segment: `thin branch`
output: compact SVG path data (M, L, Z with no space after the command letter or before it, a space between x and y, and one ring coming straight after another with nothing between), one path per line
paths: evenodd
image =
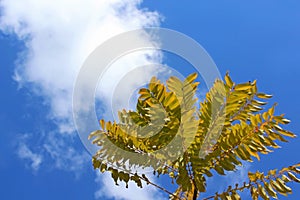
M230 193L234 191L242 191L247 188L248 189L249 189L255 185L258 185L266 182L267 181L271 182L269 181L276 179L281 176L285 173L289 171L285 169L287 169L291 168L291 169L296 167L296 166L300 165L300 163L297 164L293 165L292 165L287 168L284 168L279 171L278 172L278 173L273 175L269 175L263 176L263 178L255 180L256 181L250 181L250 179L247 185L245 181L244 184L245 185L238 187L237 188L237 184L235 188L232 188L228 190L227 189L226 193ZM214 195L207 197L201 200L207 200L212 199L221 195L225 192L224 192L220 194L217 193Z
M165 192L166 193L167 193L172 196L178 199L179 200L181 200L181 198L179 198L179 197L175 195L171 192L164 188L152 182L151 182L146 178L142 177L138 175L139 178L144 181L148 184L149 184Z

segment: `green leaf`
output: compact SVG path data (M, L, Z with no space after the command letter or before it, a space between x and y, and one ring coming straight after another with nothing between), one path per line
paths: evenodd
M223 168L216 164L214 168L218 174L223 175L225 175L224 170Z
M226 170L228 171L232 171L235 170L235 165L231 164L233 163L228 162L228 160L222 160L219 162L222 167Z

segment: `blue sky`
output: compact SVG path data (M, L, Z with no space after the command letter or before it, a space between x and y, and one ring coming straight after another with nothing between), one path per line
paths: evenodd
M117 0L112 2L104 1L93 7L95 0L82 1L78 0L74 1L64 0L59 3L33 0L12 2L4 0L0 4L0 50L1 54L0 65L0 82L2 90L0 120L0 191L1 199L93 199L97 196L101 199L119 199L128 194L128 199L136 199L134 195L145 195L140 197L144 199L160 198L156 191L149 189L142 192L135 189L127 191L121 188L116 188L110 181L109 177L96 174L92 169L90 159L74 130L70 108L73 80L82 62L93 48L110 37L120 32L144 26L157 26L173 29L191 37L201 44L212 57L223 76L228 70L236 83L257 79L259 90L275 95L270 103L278 102L277 113L284 113L292 122L287 129L299 134L300 109L298 105L300 73L300 12L300 2L295 0L285 1L257 1L245 2L236 0L228 1L175 1L166 0L162 2L146 0L140 4L136 1ZM260 162L251 163L247 169L265 171L271 168L278 168L299 162L299 137L286 144L282 144L282 148L267 156L263 156ZM168 63L178 71L184 74L190 73L194 69L182 67L182 62L173 62L170 56ZM210 181L211 190L219 190L225 183L234 181L235 177L231 174L229 179L219 181L219 185ZM300 184L291 184L294 194L286 199L300 199ZM129 9L115 9L122 3ZM244 175L240 171L239 178ZM112 85L109 81L107 88Z

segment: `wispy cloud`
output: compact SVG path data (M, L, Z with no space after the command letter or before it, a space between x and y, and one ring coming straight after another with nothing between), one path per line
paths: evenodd
M31 133L20 134L17 138L15 146L17 147L17 152L18 157L25 161L26 165L28 165L35 173L40 169L42 165L47 167L47 169L51 168L58 169L65 171L73 172L77 178L78 178L87 167L87 164L90 163L90 155L85 151L79 151L69 140L72 138L68 135L61 135L61 136L54 131L48 131L46 135L44 131L39 132L40 137L37 136L37 134Z
M39 154L35 153L33 153L25 143L21 143L19 147L18 148L17 153L20 158L25 160L26 161L30 163L30 168L36 171L39 169L41 164L43 160L43 156Z
M90 163L90 155L85 151L78 151L74 145L70 145L70 142L66 141L71 138L70 137L66 137L62 138L57 136L58 135L53 132L49 134L48 135L46 141L42 146L40 152L42 152L52 159L54 161L52 166L58 169L70 171L74 172L77 177L80 175L87 165L87 163Z
M216 173L215 172L213 177L208 179L207 182L208 193L201 197L204 197L202 198L215 194L216 191L217 192L221 193L227 190L228 186L232 186L234 187L237 182L240 186L241 185L246 181L248 180L248 171L250 170L251 166L251 164L247 162L242 161L242 166L238 166L236 170L237 171L226 171L226 176L221 176Z

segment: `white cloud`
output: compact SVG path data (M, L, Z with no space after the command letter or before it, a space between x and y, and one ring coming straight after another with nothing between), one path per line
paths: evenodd
M24 42L25 46L24 52L20 52L15 71L14 79L23 87L29 88L33 94L44 97L45 103L50 109L47 119L56 122L57 127L45 134L36 133L29 136L44 140L38 149L23 142L17 153L21 158L30 160L32 169L38 170L44 158L51 158L56 168L77 171L87 159L85 152L78 152L74 144L74 127L72 119L72 98L73 86L78 72L85 59L96 47L109 38L125 31L143 27L159 26L160 18L158 13L139 8L142 0L24 0L1 0L0 30L7 34L15 35L19 39ZM116 82L122 78L121 76L132 70L135 66L149 62L149 54L131 56L129 62L118 66L118 76L110 77L104 86L102 98L109 99L110 91ZM131 189L131 195L139 194L144 199L152 199L155 195L151 189L147 192L140 190ZM136 76L146 82L149 77L156 74L155 70L150 69ZM129 193L122 190L110 191L117 198ZM104 176L105 189L113 188L109 178ZM151 60L155 62L160 61L160 54L150 53ZM132 82L127 85L136 87L132 78ZM138 38L146 41L150 38Z
M74 83L81 66L86 58L96 47L109 38L125 31L148 26L159 26L159 15L155 12L150 12L144 9L139 8L141 0L49 0L45 1L35 0L2 0L0 3L1 9L0 30L8 34L14 34L25 43L26 48L19 58L15 73L15 80L19 82L21 86L30 88L33 93L37 95L42 96L50 108L48 118L57 123L58 127L60 133L74 133L74 128L72 116L72 95ZM139 54L118 65L117 73L110 75L106 78L105 87L101 92L102 98L108 101L110 92L114 84L125 74L130 71L136 66L149 62L149 57L145 54ZM157 72L150 69L138 75L145 80ZM153 60L159 61L160 57L153 53ZM127 84L130 86L136 86L132 78L132 82ZM146 40L149 38L136 38Z
M34 171L37 171L39 168L41 164L43 159L42 155L37 154L32 152L26 144L22 143L19 147L17 152L19 157L22 159L28 160L31 163L30 166Z
M103 199L103 197L110 198L118 200L134 200L138 199L147 200L154 200L152 199L161 200L167 198L163 196L158 190L151 186L147 186L145 183L143 188L138 188L135 183L131 182L128 183L129 187L125 189L125 183L120 182L118 186L112 186L115 185L115 184L109 173L105 173L104 174L98 173L97 172L97 177L95 180L101 187L95 194L95 198L98 199ZM154 180L149 179L152 181Z
M109 38L125 31L148 26L155 26L159 25L159 15L155 12L151 12L137 8L142 1L136 0L52 0L45 1L35 0L2 0L0 3L2 13L0 25L0 29L9 34L14 34L25 42L26 48L19 60L17 68L15 72L15 79L21 84L26 86L30 83L31 88L36 94L44 96L51 109L49 117L56 120L61 128L61 132L73 131L72 116L72 106L71 108L73 86L78 72L85 59L96 47ZM117 70L122 74L128 72L132 68L124 65ZM147 61L145 54L144 57L132 59L131 64L136 64L141 61ZM116 76L107 83L106 88L110 89L110 87L115 81ZM151 70L146 73L154 73Z
M242 183L247 180L248 180L248 172L251 167L251 164L248 162L242 161L242 166L238 166L236 171L232 172L227 172L226 179L228 185L235 185L237 183Z

